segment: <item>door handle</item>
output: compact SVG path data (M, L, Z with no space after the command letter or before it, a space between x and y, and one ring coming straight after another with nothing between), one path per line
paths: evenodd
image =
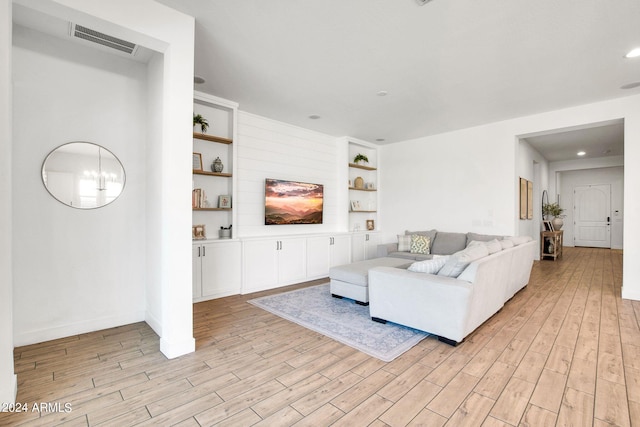
M206 256L206 252L205 249L206 249L203 245L202 250L202 255L203 257Z

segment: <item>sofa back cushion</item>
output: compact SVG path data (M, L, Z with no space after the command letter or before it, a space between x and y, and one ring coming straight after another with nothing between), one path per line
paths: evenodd
M432 230L420 231L413 231L405 230L405 235L418 235L425 236L430 238L431 242L433 242L435 238L437 233L437 229L430 229Z
M447 260L447 261L443 267L439 270L438 275L456 278L460 275L469 264L474 261L489 255L488 249L486 245L473 245L463 250L455 253Z
M465 249L467 242L467 237L466 233L444 232L437 232L435 238L431 242L431 253L439 255L450 255Z
M468 234L467 232L467 245L472 241L490 241L495 239L499 240L503 240L503 236L493 235L480 234L478 233L469 232Z

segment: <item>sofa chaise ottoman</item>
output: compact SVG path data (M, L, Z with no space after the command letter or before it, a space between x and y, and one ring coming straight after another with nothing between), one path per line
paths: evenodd
M392 257L381 257L332 267L329 272L330 282L330 288L332 296L339 298L343 297L355 300L360 305L369 305L368 276L369 270L375 267L385 267L406 268L410 263L407 259Z

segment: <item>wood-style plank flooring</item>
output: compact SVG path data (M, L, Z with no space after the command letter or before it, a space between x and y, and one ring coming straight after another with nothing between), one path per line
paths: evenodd
M124 426L132 425L327 426L573 426L640 425L640 302L621 300L622 252L587 248L566 248L562 259L535 263L529 285L456 348L429 337L394 361L387 364L246 303L249 299L293 287L258 294L229 297L194 305L194 331L198 351L169 361L159 352L159 339L144 322L14 349L19 385L18 402L26 403L29 413L0 414L0 425L101 425ZM34 403L52 403L41 412L33 411Z

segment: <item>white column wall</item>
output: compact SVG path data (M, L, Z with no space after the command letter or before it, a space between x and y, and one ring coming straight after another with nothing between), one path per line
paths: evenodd
M191 117L193 97L194 19L151 0L139 0L133 3L126 0L112 0L107 4L100 0L15 0L27 7L37 8L39 11L73 21L81 20L99 31L129 40L162 53L164 61L157 61L149 67L161 67L162 83L155 85L162 102L160 123L162 127L156 138L147 144L148 150L159 150L148 156L158 161L154 166L162 171L160 181L154 185L154 209L146 209L147 221L154 227L146 232L156 233L146 241L147 257L152 257L147 264L147 277L154 282L146 283L146 291L160 297L147 300L147 314L153 313L154 319L149 322L161 336L160 347L164 354L171 358L193 351L195 347L192 328L191 276L191 237L187 231L191 225L190 193L191 187Z
M12 1L0 2L0 95L0 129L0 237L0 293L0 403L9 403L15 401L17 384L14 372L13 349L13 334L12 327L13 323L12 268L12 210L11 206L12 194L12 86L11 82L12 66Z

